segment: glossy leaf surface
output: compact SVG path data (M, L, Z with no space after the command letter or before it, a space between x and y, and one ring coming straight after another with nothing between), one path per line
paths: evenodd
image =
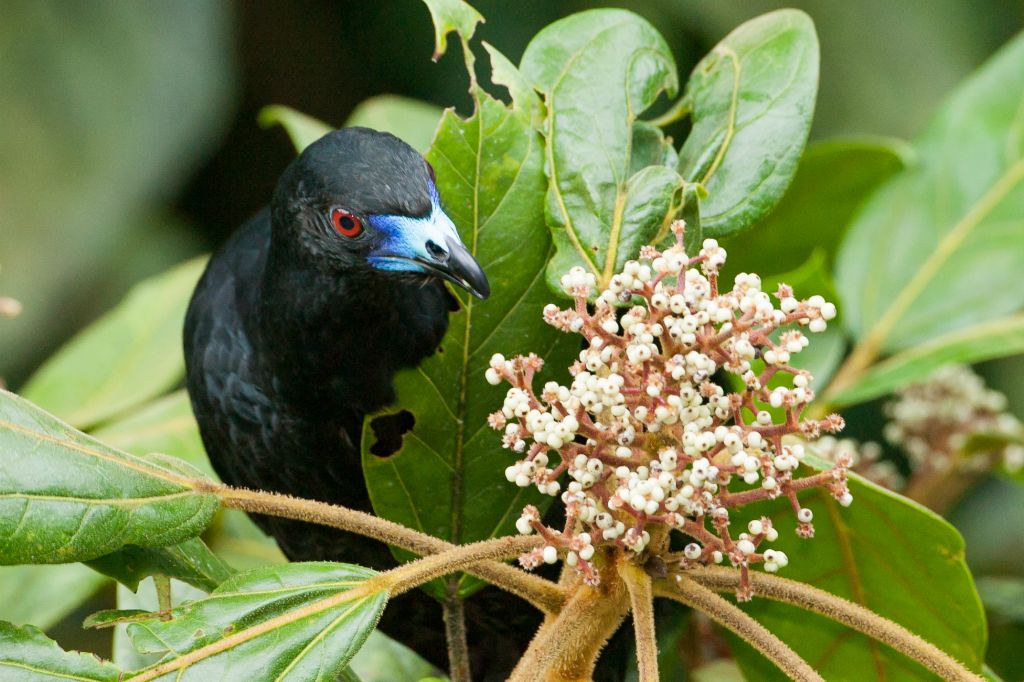
M689 182L702 184L708 195L701 203L702 226L706 237L720 237L741 232L765 217L781 199L796 172L811 125L818 85L819 53L817 37L810 17L797 10L780 10L750 20L732 31L694 69L684 91L684 102L694 125L679 154L679 173Z
M117 451L70 427L25 400L6 392L0 392L0 449L3 453L3 465L0 474L0 563L62 563L92 559L132 544L151 547L170 545L195 537L206 527L219 506L215 496L194 491L187 481L201 475L180 460L142 458Z
M538 33L527 47L520 66L523 74L544 96L548 112L545 122L545 167L549 183L546 214L557 251L547 269L547 279L553 290L560 291L559 278L572 267L581 266L594 274L600 284L606 284L627 259L635 258L640 246L653 241L678 210L682 181L673 168L662 165L643 165L637 161L663 160L664 154L652 154L644 141L634 150L634 127L638 118L663 92L674 96L679 84L673 57L662 36L647 21L625 10L599 9L576 14L555 22Z

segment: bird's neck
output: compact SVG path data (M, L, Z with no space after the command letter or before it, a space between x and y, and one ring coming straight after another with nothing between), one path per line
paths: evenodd
M439 281L412 281L399 279L368 269L335 273L314 266L291 254L271 248L260 289L259 333L266 348L272 349L268 359L273 376L292 393L288 399L330 412L345 408L368 413L394 401L393 376L401 368L414 366L435 350L446 329L451 297Z

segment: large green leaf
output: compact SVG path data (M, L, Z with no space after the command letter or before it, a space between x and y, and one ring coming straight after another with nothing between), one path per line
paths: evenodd
M525 106L513 110L476 89L477 111L465 121L449 110L445 113L436 139L427 157L434 167L446 209L491 281L492 296L482 303L458 290L463 310L451 315L449 330L436 354L396 378L396 410L406 410L416 419L397 452L381 457L373 453L375 439L370 425L363 430L363 467L374 509L380 516L460 544L510 532L523 504L540 502L533 492L509 486L502 473L510 458L486 423L487 415L500 406L505 389L489 385L482 379L492 353L539 352L557 367L567 366L574 342L542 322L541 311L550 296L543 281L543 268L553 249L543 219L545 185L541 137L531 126Z
M1024 260L1024 36L1017 37L957 89L915 144L918 160L914 167L887 182L860 211L842 244L838 257L837 286L842 296L848 329L872 351L898 351L943 334L1005 315L1024 306L1024 287L1014 286Z
M801 266L815 251L825 251L831 264L846 228L857 210L877 187L906 166L912 156L910 146L902 141L883 138L851 138L830 140L809 144L786 193L769 215L744 234L726 239L722 244L728 251L729 257L724 271L729 279L738 272L757 272L763 275L791 270Z
M795 536L792 510L780 502L768 510L763 504L750 506L751 513L770 513L780 532L780 538L773 546L786 552L790 560L783 577L802 581L850 600L899 623L978 672L982 666L986 642L986 620L965 560L963 538L950 524L922 506L852 475L849 487L855 500L849 508L841 508L828 493L818 490L800 495L801 504L813 510L816 533L814 539L802 540ZM909 659L882 644L820 616L756 596L744 608L809 662L826 679L934 680L934 675ZM734 649L748 679L767 680L786 679L765 659L745 646ZM815 459L815 465L824 468L826 464Z
M1024 353L1024 315L1018 314L971 327L965 330L951 333L901 352L870 368L853 383L833 395L826 394L825 399L831 405L842 406L855 404L885 395L917 381L925 379L940 366L956 363L969 364L1006 356Z
M653 164L639 169L634 164L634 123L662 92L674 95L679 85L673 57L662 36L644 19L624 10L599 9L578 13L551 24L536 35L525 50L521 65L522 74L544 95L547 104L545 166L549 179L546 216L557 251L547 270L547 280L555 291L560 291L559 278L573 266L581 266L596 275L600 284L606 284L627 259L635 258L640 246L652 241L677 212L682 181L673 168Z
M169 620L137 611L103 612L89 618L90 623L110 625L125 617L134 621L126 630L137 653L159 655L161 660L133 674L85 653L65 652L35 628L20 629L0 622L0 669L6 669L3 679L32 681L65 680L128 682L139 678L198 682L215 679L243 679L255 682L326 682L355 679L345 668L375 625L385 605L388 593L382 590L354 592L376 573L362 567L333 563L301 563L254 571L234 577L208 596L184 603L172 609ZM124 661L146 660L120 653Z
M47 638L41 630L32 626L19 628L5 622L0 622L0 677L11 682L66 682L72 680L83 682L120 682L124 679L122 671L112 664L100 660L91 654L62 650L56 642Z
M86 428L162 394L179 382L185 373L180 332L191 293L205 265L205 257L190 261L137 285L115 309L74 339L38 370L21 392L25 397L77 427Z
M117 451L75 430L25 400L6 392L0 394L0 563L63 563L93 559L130 544L153 547L175 544L200 534L219 507L215 495L195 491L187 481L201 475L183 462L140 457Z
M185 655L234 636L238 642L220 653L210 652L166 677L177 680L243 679L251 680L333 681L354 655L378 621L387 600L387 591L372 591L344 602L345 594L375 575L371 570L350 564L326 563L296 563L246 572L229 580L205 598L186 603L173 609L169 621L159 619L128 625L128 635L138 652L162 654L161 663L182 659Z
M746 22L729 34L696 66L686 86L683 101L694 125L679 154L679 172L689 182L700 183L709 195L701 203L702 228L706 236L719 237L741 232L765 217L780 200L794 175L811 126L818 84L819 56L817 37L810 17L797 10L779 10Z

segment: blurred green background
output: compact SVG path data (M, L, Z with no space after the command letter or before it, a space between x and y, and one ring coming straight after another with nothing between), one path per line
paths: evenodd
M384 93L402 94L465 111L470 103L458 50L432 64L433 32L426 8L417 0L326 0L249 2L69 0L0 0L0 295L18 298L26 309L16 320L0 320L0 376L14 389L64 341L118 300L132 283L193 255L215 248L239 224L266 203L278 174L294 154L281 130L261 131L255 115L265 104L282 103L337 125L362 99ZM1016 0L799 0L638 0L615 3L548 0L479 0L473 3L487 19L479 35L516 61L533 33L557 18L588 7L616 4L645 16L665 35L684 74L725 34L746 19L779 7L796 6L808 12L816 23L822 50L821 87L812 139L863 133L912 138L947 93L1024 25L1024 4ZM997 575L1020 571L1019 547L1024 543L1024 501L1019 490L993 481L986 494L970 498L954 519L968 536L968 555L977 573ZM1015 414L1024 414L1024 359L1009 359L982 367L994 387L1008 394Z

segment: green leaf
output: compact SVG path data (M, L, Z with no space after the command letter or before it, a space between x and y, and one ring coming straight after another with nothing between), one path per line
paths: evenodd
M155 452L173 456L182 459L212 478L217 478L207 458L186 391L181 390L150 403L118 420L107 424L92 433L96 438L111 446L142 456ZM243 570L286 561L274 541L265 535L243 512L222 508L205 534L208 545L230 565ZM186 576L184 566L169 575Z
M447 37L450 32L456 32L464 42L468 42L473 35L478 24L484 22L484 18L471 6L462 0L423 0L430 12L435 30L435 47L433 58L436 62L447 50Z
M902 625L978 672L982 666L986 642L986 624L983 610L964 559L964 539L951 525L924 507L851 474L850 489L854 499L850 508L841 508L826 491L816 490L800 495L800 502L813 511L816 534L812 539L800 540L793 531L796 525L791 508L784 501L750 506L751 513L767 513L773 518L781 538L772 546L787 553L790 565L783 570L782 577L802 581L852 601ZM791 606L756 597L742 607L793 648L826 679L934 680L934 676L914 662L882 644L834 622ZM747 679L781 680L786 678L753 650L744 646L733 648ZM827 468L826 462L807 456L817 468Z
M101 661L91 654L63 651L56 642L47 638L41 630L32 626L18 628L8 623L0 622L0 678L14 682L65 682L70 679L82 682L121 682L123 673L113 664Z
M196 680L227 679L277 680L282 681L334 680L363 643L382 613L388 596L385 590L370 591L346 600L346 592L362 586L375 572L352 564L324 563L296 563L251 571L229 579L207 597L182 604L171 611L171 619L129 624L127 633L138 652L162 654L161 665L180 660L187 654L211 646L191 664L184 660L178 672ZM236 643L217 652L212 647L234 636Z
M1024 305L1024 287L1006 285L1019 277L1024 259L1024 65L1024 36L1018 36L957 89L914 145L919 163L887 182L862 209L842 243L838 257L837 284L846 312L846 323L852 334L872 351L896 352L930 339L1014 312Z
M21 392L25 397L79 428L87 428L156 397L180 382L185 372L180 333L191 293L205 265L205 258L197 258L137 285L116 308L78 335L38 370Z
M969 364L991 359L1024 353L1024 315L1018 314L977 325L966 330L950 333L897 354L871 367L852 384L844 388L834 395L824 396L830 405L845 406L859 403L891 393L898 389L926 378L939 367L956 363Z
M257 119L260 126L264 128L269 128L279 125L285 130L297 151L301 153L306 147L334 129L333 127L315 118L284 105L270 105L262 108L258 114Z
M193 538L181 543L165 547L143 547L129 545L114 553L87 562L91 568L113 578L134 591L138 589L138 583L144 578L155 575L162 575L175 578L203 590L211 591L235 573L225 562L211 551L200 538Z
M512 111L482 91L476 90L477 110L467 121L447 110L427 158L435 168L440 194L463 239L491 280L492 296L482 303L457 290L462 309L450 316L450 327L436 354L396 377L396 409L410 412L416 422L403 437L399 451L383 456L374 455L375 441L371 418L363 434L363 468L373 506L378 515L453 542L464 543L510 532L525 503L542 504L549 499L508 484L502 472L512 460L486 422L487 415L500 407L506 389L488 385L483 377L492 353L538 352L557 368L568 366L576 342L543 323L541 313L550 296L541 277L552 247L543 219L544 186L542 141L525 112ZM396 551L396 557L409 558L409 554Z
M546 213L557 251L547 270L548 284L560 293L559 278L573 266L581 266L595 274L601 287L605 285L626 260L636 257L639 247L652 241L666 227L678 210L682 181L673 168L655 164L638 169L634 161L634 126L638 118L663 92L674 95L679 85L672 54L661 35L644 19L624 10L599 9L579 13L555 22L536 35L527 47L520 66L523 74L545 98L547 108L545 157L549 186ZM642 158L650 158L642 143L637 151Z
M176 544L202 533L219 506L216 496L195 491L188 481L201 475L183 462L134 456L110 448L63 423L22 398L0 390L0 450L3 454L3 466L0 472L0 564L35 563L63 563L93 559L130 544L151 547Z
M827 140L808 145L789 188L772 212L744 234L728 238L721 243L730 253L724 275L730 280L738 272L754 272L767 275L796 269L817 250L824 250L829 264L833 259L841 238L857 210L877 187L906 166L913 153L907 142L884 138L852 138Z
M390 133L400 138L421 153L425 153L430 145L442 115L442 109L435 105L410 98L393 95L380 95L363 101L356 108L345 123L345 127L354 126L363 126Z
M781 199L796 171L811 126L818 83L819 59L818 43L812 20L801 11L788 9L766 14L744 23L729 34L694 68L682 98L692 118L692 129L679 154L679 172L689 182L703 185L708 194L701 207L703 230L708 237L726 236L745 230L764 218Z
M59 565L29 565L0 567L0 620L20 625L30 624L46 629L56 624L109 582L108 578L80 564L63 564Z

